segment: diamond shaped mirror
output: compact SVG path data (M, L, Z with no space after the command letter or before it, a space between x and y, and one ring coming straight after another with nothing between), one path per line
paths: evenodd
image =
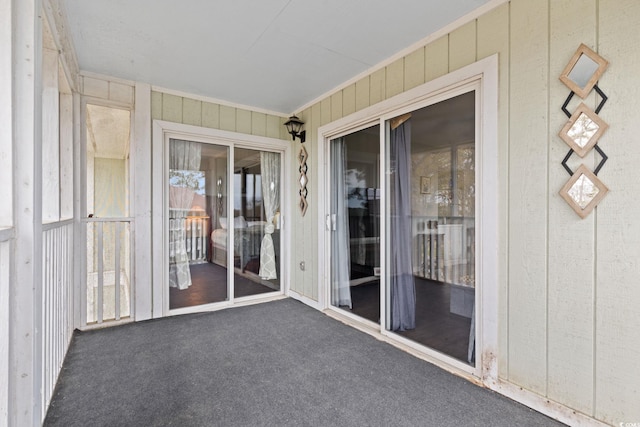
M583 103L582 102L559 133L559 135L580 157L584 157L593 147L608 128L608 124L602 120L599 116Z
M581 44L561 74L560 79L567 87L584 99L595 85L606 69L608 65L607 61L587 46L583 44Z
M585 166L581 165L570 179L560 191L559 193L581 218L585 218L598 204L604 198L609 189Z

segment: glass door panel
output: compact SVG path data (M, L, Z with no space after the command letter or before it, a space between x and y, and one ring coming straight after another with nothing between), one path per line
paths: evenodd
M330 216L329 221L331 225L331 305L346 310L373 322L380 323L380 223L379 126L377 125L330 141Z
M228 259L227 250L230 240L228 231L227 210L229 147L175 139L169 139L169 210L168 214L169 231L169 309L183 308L228 300Z
M387 189L386 209L389 214L387 230L386 329L474 366L475 332L473 322L475 310L475 93L472 91L423 108L386 122Z
M280 260L280 221L282 174L280 153L270 152L241 148L234 148L234 186L235 192L233 209L234 241L234 296L235 298L280 290Z

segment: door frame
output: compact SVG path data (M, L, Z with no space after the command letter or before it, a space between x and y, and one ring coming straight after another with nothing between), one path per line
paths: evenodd
M152 235L155 243L152 248L152 291L151 302L153 318L196 312L219 310L230 306L254 303L280 298L289 292L290 236L288 221L290 217L289 195L291 190L290 176L291 150L289 141L266 137L219 130L159 120L153 120L152 169ZM259 295L244 297L238 302L234 301L232 286L227 301L179 309L169 310L168 268L165 262L168 258L168 218L167 214L168 198L167 176L168 172L168 146L170 138L220 145L229 147L229 161L231 166L228 170L227 182L232 183L233 172L234 148L242 148L277 152L281 153L282 174L281 211L281 266L280 291L263 296ZM227 212L233 212L233 197L227 197ZM228 252L228 257L232 258L232 252ZM229 192L234 191L230 185Z
M320 309L347 319L355 326L412 352L446 369L481 380L486 384L498 382L498 259L499 255L498 212L498 58L496 54L457 70L319 128L316 151L319 167L318 215L319 269L319 303ZM330 237L325 224L325 219L329 213L328 195L331 190L329 186L329 140L375 124L380 124L381 173L387 169L384 160L385 144L385 122L390 118L455 95L459 89L476 84L476 108L481 113L476 115L476 181L477 185L476 206L476 355L475 368L386 330L382 313L380 325L365 321L351 314L330 305ZM381 305L384 304L384 293L386 229L385 221L381 221ZM385 187L381 188L381 199L386 200ZM384 203L381 203L381 216L385 217Z
M135 135L136 113L135 103L117 101L86 95L79 95L78 102L79 110L77 114L79 121L77 125L79 129L79 146L77 160L78 165L73 167L78 180L79 194L73 197L78 206L74 207L74 215L77 215L75 232L78 238L73 240L84 247L80 252L78 272L79 276L76 285L77 296L75 303L79 305L75 308L78 318L76 322L78 329L85 330L128 323L136 320L137 308L136 257L134 231L137 216L136 211L135 198L138 193L138 185L134 171L137 159L135 149ZM130 113L129 130L129 160L127 169L129 194L128 199L128 216L121 218L111 218L115 220L119 219L129 223L130 228L129 249L130 276L129 280L130 288L129 317L93 324L87 324L87 261L88 255L86 247L87 243L87 224L92 221L88 220L87 201L87 193L88 189L87 176L87 105L92 105L126 111Z

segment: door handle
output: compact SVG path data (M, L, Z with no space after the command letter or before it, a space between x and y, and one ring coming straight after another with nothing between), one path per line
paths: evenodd
M326 230L329 231L336 231L336 214L327 214L325 220Z

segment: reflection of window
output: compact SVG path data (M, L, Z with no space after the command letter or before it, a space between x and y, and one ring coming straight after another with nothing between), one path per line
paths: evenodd
M436 189L433 201L438 205L438 216L444 217L455 216L473 217L475 213L475 150L474 143L453 146L452 148L428 153L424 165L432 165L437 172L433 177Z
M205 188L206 180L204 171L178 170L170 170L169 175L170 193L174 194L178 192L188 193L188 197L193 197L193 201L191 203L191 211L201 212L203 216L206 209L206 203Z
M243 215L247 220L264 220L264 216L262 190L262 180L260 172L260 165L248 168L242 168L234 174L234 188L235 192L234 205L234 215L237 216Z

